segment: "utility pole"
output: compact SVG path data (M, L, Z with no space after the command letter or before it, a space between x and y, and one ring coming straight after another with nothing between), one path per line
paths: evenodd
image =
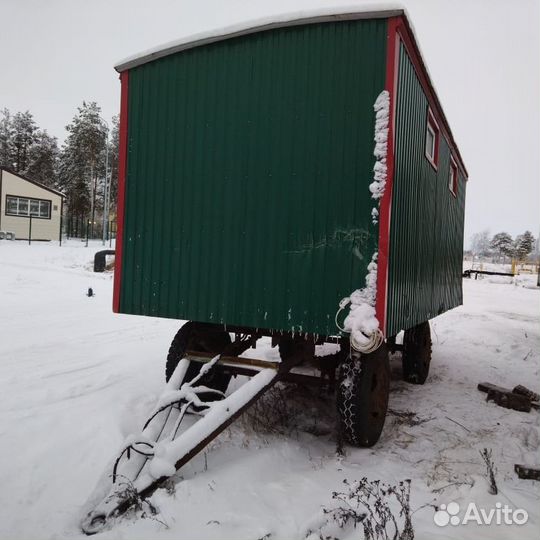
M102 245L105 245L107 237L108 229L109 206L110 196L110 181L108 172L109 166L109 127L108 123L105 119L106 129L106 136L105 140L106 150L105 173L105 178L103 198L102 232Z
M90 174L91 196L91 203L90 216L87 220L88 224L87 225L87 231L86 235L87 239L87 246L88 244L88 236L89 238L88 225L92 226L91 227L91 235L93 238L93 224L95 216L96 189L96 183L94 177L94 161L92 160L90 168Z
M540 230L536 242L536 248L537 268L537 286L540 287Z

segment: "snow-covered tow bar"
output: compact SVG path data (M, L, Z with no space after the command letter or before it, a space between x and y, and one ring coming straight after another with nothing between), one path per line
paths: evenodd
M375 351L361 355L353 350L347 336L333 336L333 353L316 356L316 345L326 344L329 337L289 332L271 333L272 346L279 348L279 362L241 356L250 348L255 349L258 339L269 336L264 331L243 327L225 327L214 324L189 321L179 329L170 346L165 369L166 387L140 431L127 438L92 496L92 507L81 522L81 530L90 536L111 526L114 520L130 509L156 512L149 499L152 494L205 447L278 381L315 386L336 394L337 428L345 439L358 446L372 446L378 439L383 427L388 403L389 383L388 347L384 344ZM231 378L238 375L249 377L242 385L229 389Z
M107 495L81 522L82 531L90 536L103 530L111 519L122 514L142 500L148 497L165 481L197 454L282 377L289 370L283 363L221 355L211 357L207 354L188 352L178 363L153 411L144 425L142 431L127 438L111 472L112 484ZM221 391L205 386L204 381L213 369L229 369L234 366L236 373L253 376L247 382L226 397ZM197 363L198 375L184 383L190 365Z

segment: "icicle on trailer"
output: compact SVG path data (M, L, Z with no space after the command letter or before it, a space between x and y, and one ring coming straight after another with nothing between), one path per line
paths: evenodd
M114 291L114 312L186 320L172 342L166 363L167 388L140 433L130 437L114 466L110 494L85 518L82 528L89 534L97 532L138 498L147 496L198 452L278 380L318 384L326 377L336 396L340 433L344 440L357 446L372 446L379 439L387 411L389 388L388 351L402 350L404 379L422 385L428 376L431 354L430 319L462 303L461 264L467 173L403 10L357 13L314 13L311 17L245 25L173 43L120 63L121 95L118 219ZM240 356L265 335L279 348L281 363L249 359ZM316 344L339 343L339 351L329 356L314 358ZM246 375L252 379L233 393L226 394L231 376ZM321 377L303 375L301 365L316 362ZM402 330L403 343L395 343Z

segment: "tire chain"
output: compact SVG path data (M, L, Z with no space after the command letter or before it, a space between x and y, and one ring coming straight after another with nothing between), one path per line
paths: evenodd
M356 425L356 417L358 413L356 403L358 390L357 386L361 371L361 362L348 357L348 359L339 366L339 383L337 404L339 420L344 438L351 444L356 445L360 443L357 436L355 427Z

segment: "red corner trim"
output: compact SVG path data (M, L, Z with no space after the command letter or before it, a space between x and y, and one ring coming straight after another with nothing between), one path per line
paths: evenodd
M121 88L120 120L119 129L119 152L118 175L117 216L117 227L115 251L114 287L113 292L113 311L117 314L120 310L120 296L122 273L123 238L125 203L125 192L127 157L128 121L128 77L129 71L125 71L120 74Z
M445 138L452 151L456 158L456 162L461 170L466 179L468 179L468 173L456 144L434 87L431 81L425 64L411 28L406 17L401 16L395 18L397 22L396 28L398 37L404 45L428 101L431 113L438 125L440 132Z
M397 29L400 20L398 17L388 18L386 69L385 89L390 93L390 113L386 161L387 169L387 175L385 191L381 201L379 212L379 242L377 276L376 314L382 332L386 337L386 316L388 281L388 266L390 225L394 169L394 156L395 114L396 100L399 41Z

